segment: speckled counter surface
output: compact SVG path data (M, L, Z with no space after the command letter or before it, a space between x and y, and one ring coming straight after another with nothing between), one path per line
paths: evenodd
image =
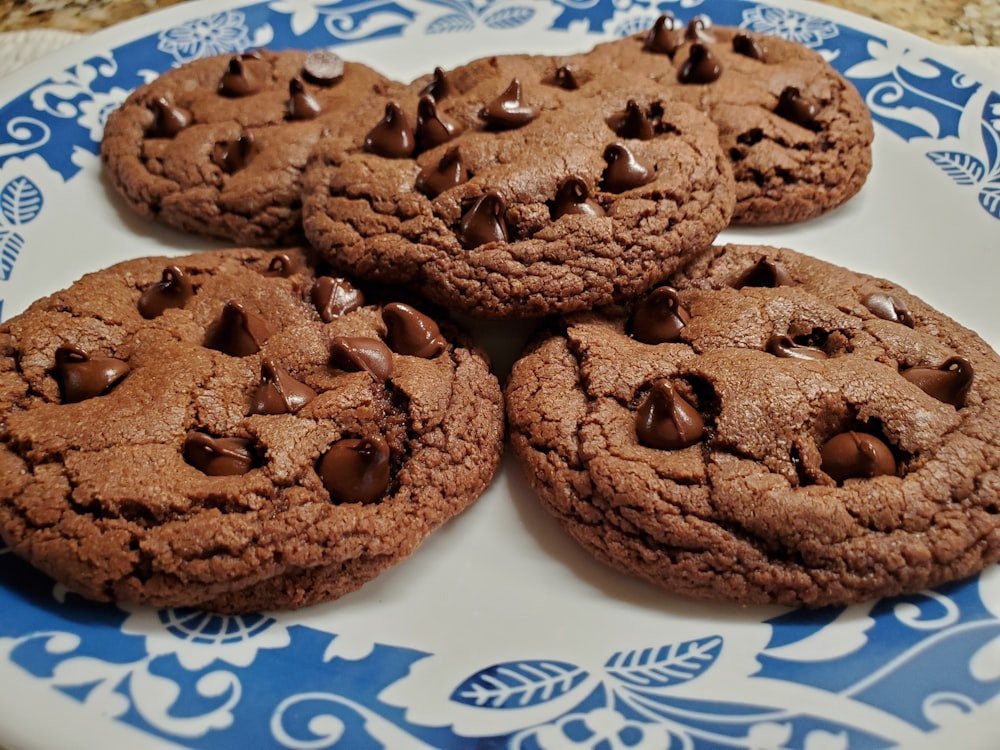
M940 43L987 46L1000 46L1000 0L821 0L827 4L882 21ZM197 0L0 0L0 32L40 28L58 29L79 32L90 32L153 10L182 2L197 2Z

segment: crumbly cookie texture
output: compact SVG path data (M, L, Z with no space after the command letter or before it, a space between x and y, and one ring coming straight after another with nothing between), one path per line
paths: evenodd
M219 55L186 63L139 87L108 119L100 149L108 179L133 210L182 231L226 239L239 245L260 246L287 245L302 241L300 199L302 173L313 144L326 132L349 133L382 107L382 97L396 85L365 65L343 61L331 52L275 51L262 50L238 55Z
M428 533L472 503L492 479L502 451L504 426L501 389L482 354L446 322L438 323L409 305L369 298L347 279L315 274L310 257L296 249L275 253L242 249L129 261L86 276L0 326L0 534L9 548L72 590L92 599L136 602L157 606L193 606L226 613L300 607L347 594L414 551Z
M843 604L914 591L971 575L1000 557L1000 358L982 339L898 286L780 248L725 245L697 254L665 285L627 308L568 316L538 338L514 366L506 388L511 444L544 504L579 543L605 563L674 592L698 598L813 606Z
M578 58L516 55L481 59L451 71L440 71L413 83L362 141L331 135L318 143L306 174L303 212L306 237L336 267L365 278L414 285L435 302L482 318L515 318L581 310L627 300L666 278L686 253L706 247L730 220L735 195L731 169L712 123L692 106L669 99L652 81L626 78L606 84L567 62ZM654 121L640 133L634 129L631 112L638 107Z
M733 223L758 225L798 222L810 219L846 202L861 189L871 168L872 123L870 113L855 87L813 50L795 42L728 27L714 27L706 16L696 16L684 26L666 14L646 33L597 46L581 64L610 80L644 77L659 83L670 97L693 104L706 113L719 128L722 147L733 164L737 198Z

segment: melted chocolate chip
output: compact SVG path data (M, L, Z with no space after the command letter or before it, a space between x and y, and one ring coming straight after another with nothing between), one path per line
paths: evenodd
M289 254L284 252L276 252L272 256L264 275L268 276L288 278L300 270L301 264Z
M715 41L715 36L708 31L712 25L709 16L702 14L694 16L688 23L684 33L685 39L689 41L706 43Z
M522 88L519 79L514 78L505 91L492 101L486 104L479 112L478 116L489 127L496 129L512 129L522 127L536 118L538 114L536 110L524 104L522 100Z
M772 288L793 285L794 281L783 265L762 256L756 264L742 273L731 285L735 289L740 289L746 287L759 287Z
M289 98L287 102L287 119L292 120L305 120L314 119L322 111L319 103L306 89L302 81L297 78L292 78L289 83Z
M471 249L487 243L508 241L508 228L504 217L507 205L505 200L500 194L493 191L488 191L475 201L469 209L462 216L457 236L464 249Z
M224 143L215 144L212 156L213 162L228 174L232 174L246 167L256 154L256 148L253 137L249 132L244 132L237 139Z
M92 358L81 348L71 345L63 345L56 350L54 374L59 385L63 403L74 403L106 394L126 376L130 370L129 364L121 360L107 357L98 357Z
M191 115L187 110L169 103L165 97L159 97L151 103L150 109L153 113L153 121L146 134L151 137L158 138L172 138L189 125L191 120Z
M251 441L243 438L224 437L216 438L201 432L188 432L184 442L182 452L185 461L205 474L212 476L233 476L245 474L253 468L254 464Z
M956 356L948 359L939 366L914 366L901 371L902 377L915 385L929 395L943 402L960 408L964 405L974 377L974 368L967 358Z
M688 58L680 67L677 77L679 82L683 84L705 84L710 83L718 79L722 71L721 65L710 49L703 44L695 42L691 45Z
M442 193L467 181L469 176L457 148L450 148L436 164L429 164L421 169L415 181L415 188L432 199Z
M295 379L285 370L269 359L264 359L261 366L261 380L252 397L250 413L268 415L294 413L318 395L313 389Z
M867 433L849 431L834 436L825 443L821 451L821 469L832 478L839 483L852 478L870 478L883 475L894 475L896 471L896 462L891 450L881 439Z
M367 438L348 438L337 441L322 455L317 463L317 471L333 503L372 503L378 501L385 493L390 482L389 448L385 440L379 436Z
M364 305L364 297L361 291L355 287L346 278L322 276L318 278L311 291L310 297L322 320L327 323L351 311Z
M612 143L605 149L604 158L608 165L602 176L602 186L604 190L613 193L620 193L646 184L655 179L655 172L653 168L640 162L623 143Z
M664 54L672 57L684 40L684 32L672 14L666 13L658 17L644 39L643 49L653 53Z
M762 40L757 37L744 32L739 32L732 38L732 47L735 52L746 57L760 61L765 61L767 54L767 50Z
M823 360L829 357L821 348L796 344L788 335L773 335L768 340L765 347L767 352L777 357L807 360Z
M218 93L223 96L233 98L246 96L255 92L257 88L248 77L241 57L235 56L229 60L227 68L220 81L218 88Z
M248 311L239 303L230 301L225 306L220 316L208 328L203 345L207 348L216 350L235 357L246 357L257 353L272 332L266 320L259 315Z
M614 114L608 120L609 127L621 138L644 140L651 140L655 134L654 126L640 105L634 100L629 100L626 105L625 110Z
M390 303L383 308L382 317L387 327L386 339L392 351L404 355L410 355L428 359L434 358L446 350L448 345L436 323L431 319L405 303Z
M700 441L705 432L704 421L696 409L680 395L669 381L661 380L654 383L651 391L639 406L636 416L635 427L637 438L642 445L652 448L667 450L676 450L688 447Z
M330 50L313 50L306 55L303 65L303 75L305 79L317 85L330 86L340 81L344 74L345 65L342 59Z
M388 158L407 158L413 155L416 147L415 137L406 117L399 105L394 102L386 103L384 118L367 133L364 142L364 149L370 152Z
M392 351L381 340L368 337L335 336L331 345L330 361L332 365L346 372L355 372L364 371L374 376L377 380L386 381L391 377L393 370Z
M817 118L819 107L816 103L805 99L801 94L798 88L789 85L781 93L774 113L785 119L811 130L817 131L822 127Z
M431 149L452 139L456 129L454 124L441 118L437 112L435 100L431 95L424 95L418 100L415 136L417 148L422 151Z
M171 308L182 308L194 293L192 284L188 276L179 266L174 265L166 267L162 274L161 281L154 283L144 289L137 303L137 308L141 316L146 319L152 319L162 315L165 310Z
M558 87L565 90L572 91L578 90L580 85L576 75L572 69L568 66L559 66L556 70L553 76L553 83Z
M590 189L585 180L577 176L570 176L563 180L558 187L555 197L550 207L550 214L553 221L565 215L576 215L605 216L605 211L598 203L590 198Z
M630 328L632 336L643 343L652 344L675 342L679 340L681 331L690 320L690 314L681 304L676 290L668 286L662 286L655 289L639 302L633 312L630 322Z
M888 321L897 322L910 328L914 328L915 322L911 313L902 301L891 295L883 293L874 293L865 298L862 302L867 309L877 317Z
M431 80L421 89L420 94L432 96L436 101L440 101L449 96L454 94L454 89L444 70L440 67L435 67Z

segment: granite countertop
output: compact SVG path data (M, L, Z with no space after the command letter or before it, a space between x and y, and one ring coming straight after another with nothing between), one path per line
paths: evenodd
M827 4L882 21L940 43L985 46L1000 46L1000 2L996 0L821 0ZM193 2L197 0L5 0L0 6L0 32L42 28L79 32L91 32L147 12L183 1Z

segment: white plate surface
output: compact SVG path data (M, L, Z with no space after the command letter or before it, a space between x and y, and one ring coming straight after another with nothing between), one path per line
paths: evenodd
M474 507L432 536L416 555L353 595L304 611L229 618L88 603L60 589L0 547L0 744L8 748L141 747L175 744L200 747L389 748L838 748L927 747L995 748L1000 724L1000 569L921 595L817 612L694 603L669 596L601 567L570 543L535 502L508 458L493 486ZM210 1L184 4L102 32L0 80L0 315L4 320L87 272L133 256L194 251L211 243L148 224L128 213L105 187L96 155L104 118L133 88L170 67L202 55L249 49L334 46L341 55L405 80L488 53L584 51L598 41L645 29L664 10L789 37L817 49L859 87L877 121L873 172L863 192L843 208L803 226L725 232L724 239L784 245L899 283L999 346L996 293L1000 256L1000 82L932 44L864 19L804 1L770 5L728 0L334 0L279 0L251 5ZM484 326L503 370L516 344L499 326Z

